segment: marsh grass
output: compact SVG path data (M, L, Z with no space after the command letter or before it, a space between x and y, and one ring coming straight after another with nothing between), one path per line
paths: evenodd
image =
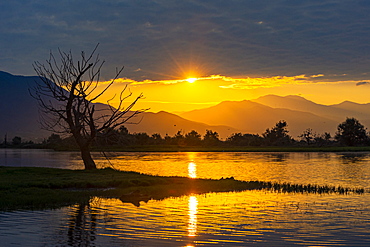
M312 185L283 184L257 181L240 181L230 178L216 180L212 179L195 179L183 177L166 177L146 175L135 172L117 171L109 168L98 170L73 170L49 168L27 167L0 167L0 211L10 210L27 209L35 210L56 208L77 203L86 204L92 197L119 198L123 202L133 203L134 205L139 206L141 201L147 201L152 199L159 200L169 197L204 193L211 192L220 192L241 191L251 189L267 189L280 192L307 193L364 193L364 189L337 188L333 187Z

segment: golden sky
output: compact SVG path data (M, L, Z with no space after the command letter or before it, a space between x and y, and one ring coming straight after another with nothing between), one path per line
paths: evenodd
M32 65L36 61L44 61L52 52L57 56L58 50L71 51L76 59L82 50L89 54L99 42L99 53L105 62L101 81L115 77L116 69L125 66L122 76L135 80L139 84L129 85L134 94L142 93L147 97L139 103L144 107L151 107L153 111L164 110L185 110L201 107L225 100L251 99L270 93L281 95L296 94L321 103L329 104L347 100L368 102L365 88L354 86L359 82L370 80L370 30L370 2L362 0L350 1L329 0L311 1L290 1L280 0L242 1L238 0L222 1L154 1L150 0L134 1L55 1L39 0L35 1L3 1L0 10L1 17L0 34L0 70L18 75L36 75ZM183 80L174 82L173 79L184 79L188 77L199 77L199 81L189 84Z
M102 103L116 95L127 85L127 93L131 92L132 96L125 101L129 104L137 96L141 93L145 96L136 104L135 109L144 109L148 108L153 112L163 111L174 112L188 111L196 109L205 108L219 103L223 101L232 101L251 100L265 95L272 94L281 96L292 95L298 95L303 97L316 103L327 105L340 103L347 100L359 103L366 103L370 102L369 91L370 93L369 83L365 81L343 80L345 81L329 81L321 74L308 76L304 75L288 76L260 77L247 77L235 78L219 75L214 75L199 77L191 77L174 80L162 80L158 81L152 80L137 81L125 78L120 78L116 80L108 92L100 100ZM110 102L113 106L117 104L119 97L117 96ZM101 86L105 86L108 82L101 82Z

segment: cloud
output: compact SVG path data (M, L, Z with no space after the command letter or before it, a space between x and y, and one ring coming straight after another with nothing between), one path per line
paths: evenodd
M357 86L365 85L370 84L370 82L368 81L360 81L362 82L357 82L356 85Z
M314 78L312 77L308 77L305 75L300 75L296 76L289 76L291 77L285 76L266 77L260 78L245 78L235 79L229 78L228 79L223 81L228 81L233 83L228 85L223 86L219 86L222 88L229 89L247 89L264 88L268 88L277 87L289 84L295 84L312 83L311 78Z
M34 74L32 67L33 61L45 61L50 50L71 50L77 53L83 50L87 51L100 42L100 56L106 60L106 78L112 77L116 67L126 66L125 76L138 81L147 80L166 80L174 78L181 78L188 68L201 68L201 75L223 74L232 77L264 77L325 74L327 76L342 73L348 74L354 80L367 80L365 73L369 72L370 56L370 38L369 34L370 4L361 0L347 1L334 0L306 1L268 0L254 1L206 1L202 0L184 1L152 0L134 1L120 0L104 0L58 1L54 2L43 0L23 2L14 0L1 2L0 54L11 54L12 62L7 59L0 59L0 68L20 74Z
M118 78L114 80L115 85L116 84L129 84L133 86L146 85L153 84L157 84L166 85L175 84L183 82L187 82L187 80L186 79L176 80L147 80L137 81L132 79L126 78ZM112 80L109 80L105 81L100 81L99 84L103 85L112 83Z
M194 78L196 83L201 83L209 81L217 81L220 88L227 89L245 89L266 88L277 87L289 84L301 84L308 83L306 84L319 83L314 81L314 79L319 77L323 77L324 75L320 74L318 75L314 75L308 76L304 75L290 76L259 77L236 78L220 75L213 75L202 77ZM125 78L118 78L113 82L120 84L129 84L132 86L157 85L168 85L182 83L187 83L190 81L187 79L165 80L148 80L136 81L131 79ZM111 83L111 80L99 82L102 84L106 84ZM321 83L327 83L326 81Z
M215 105L219 103L218 101L216 102L191 102L183 101L185 102L179 101L151 101L147 100L146 103L152 103L169 104L180 104L197 105Z

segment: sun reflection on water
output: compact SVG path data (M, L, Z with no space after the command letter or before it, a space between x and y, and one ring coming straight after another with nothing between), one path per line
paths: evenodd
M188 214L189 218L188 223L188 235L189 237L193 237L196 236L197 230L197 221L198 205L198 201L196 197L197 196L191 196L190 195L188 204L189 208Z
M189 162L188 167L188 177L192 178L196 178L197 177L196 170L197 170L196 167L196 163L194 162Z

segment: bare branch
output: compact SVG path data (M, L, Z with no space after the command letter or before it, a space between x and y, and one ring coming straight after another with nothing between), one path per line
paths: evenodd
M101 61L97 50L99 45L98 43L89 55L81 52L79 60L75 62L71 51L64 52L58 49L58 60L51 51L48 60L43 64L39 62L34 62L33 67L39 78L35 86L30 93L38 103L40 111L40 120L42 123L42 127L57 133L71 133L80 147L81 153L86 169L92 169L96 168L95 164L91 157L89 148L99 132L103 132L113 128L117 128L145 110L131 111L137 101L144 96L140 95L124 109L123 102L133 95L130 91L129 95L124 96L127 86L125 86L121 92L118 107L113 107L108 99L106 110L102 110L96 109L96 105L93 102L97 101L113 84L119 77L124 68L116 69L116 74L114 78L98 92L94 93L98 88L101 70L105 61Z

